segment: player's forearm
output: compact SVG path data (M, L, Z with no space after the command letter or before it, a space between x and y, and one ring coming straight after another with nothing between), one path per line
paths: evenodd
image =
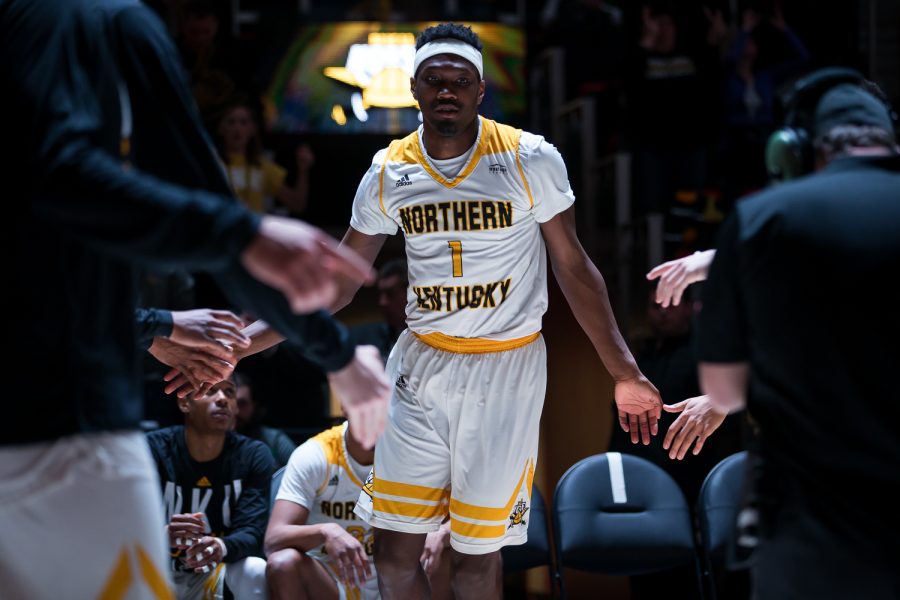
M268 325L265 321L257 320L241 330L243 334L251 339L251 345L245 349L240 349L234 353L238 360L263 351L285 340L285 338L275 330Z
M266 533L264 546L267 555L288 548L292 548L305 552L324 544L335 527L340 528L336 523L323 523L312 525L304 525L282 524L270 527Z
M585 254L582 260L564 265L554 265L554 273L576 319L591 341L605 367L616 381L626 380L639 375L640 371L618 328L609 300L605 282L601 274Z

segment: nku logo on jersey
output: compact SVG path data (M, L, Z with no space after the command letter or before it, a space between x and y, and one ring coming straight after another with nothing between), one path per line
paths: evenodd
M395 189L403 186L407 186L412 184L408 174L404 174L401 178L397 180L395 184Z
M524 500L520 500L514 507L512 512L509 517L510 525L509 523L508 529L510 529L514 526L519 525L527 525L527 521L525 521L524 516L529 509Z
M507 167L499 163L494 163L489 165L489 172L493 174L505 174L507 171Z

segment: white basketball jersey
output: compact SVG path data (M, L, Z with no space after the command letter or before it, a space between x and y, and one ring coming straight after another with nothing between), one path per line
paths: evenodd
M539 225L569 207L574 200L562 159L556 149L541 137L479 117L479 132L470 158L456 177L447 180L426 154L418 131L395 141L375 155L372 165L361 183L354 202L351 226L364 234L394 234L399 227L405 235L410 281L407 305L407 323L415 334L491 340L512 340L540 332L542 316L547 307L546 253Z
M276 500L289 500L309 509L308 525L324 523L336 523L342 526L362 544L372 564L373 528L354 514L353 510L371 466L357 464L347 452L345 438L347 427L345 423L327 430L311 438L294 451L286 468ZM323 545L309 551L309 555L330 562L323 551Z

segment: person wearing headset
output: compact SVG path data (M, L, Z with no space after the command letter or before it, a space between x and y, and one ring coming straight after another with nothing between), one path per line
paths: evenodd
M755 509L759 519L752 571L754 594L760 598L896 598L900 588L895 569L900 518L900 451L895 426L900 414L895 377L900 358L900 323L892 296L883 292L883 276L900 273L900 158L891 111L858 74L832 70L814 74L797 84L789 115L790 129L776 132L767 156L783 175L792 176L814 166L814 173L743 199L722 228L705 287L698 334L701 386L715 408L731 412L747 406L761 430L756 451ZM679 266L657 269L664 277L675 272L670 286L661 292L663 301L675 302L688 281L699 276L701 259L695 257Z

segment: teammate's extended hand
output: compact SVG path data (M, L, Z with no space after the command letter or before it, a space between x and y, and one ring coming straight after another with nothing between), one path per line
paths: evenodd
M684 291L692 283L705 280L714 257L715 249L701 252L696 252L688 256L660 264L646 274L647 280L660 279L656 290L656 302L666 307L679 304Z
M385 374L378 350L373 346L358 346L352 361L340 371L328 374L328 379L334 393L340 399L350 425L350 433L365 448L372 448L385 427L391 390L391 386Z
M297 313L307 313L330 306L336 297L337 291L336 277L344 276L360 284L371 282L374 278L372 268L354 252L344 247L340 247L338 242L318 229L295 219L270 216L264 216L258 234L241 255L241 261L251 275L282 292L287 299L293 311Z
M173 323L173 329L169 339L174 342L185 346L197 348L219 357L227 360L227 356L222 356L222 349L227 354L231 353L231 348L247 348L252 341L240 331L245 325L241 319L229 311L200 308L186 311L172 311Z
M647 446L650 442L650 436L658 433L658 420L661 415L662 400L658 391L643 375L639 375L632 378L615 382L615 401L617 406L619 422L623 430L630 433L632 443L638 443L640 434L640 440Z
M334 523L322 530L325 537L324 548L326 555L331 558L332 565L336 570L341 581L348 585L359 587L371 574L369 563L364 547L359 541L338 524Z
M666 405L662 408L667 412L681 413L675 421L670 425L663 442L663 448L669 450L669 458L681 460L694 443L693 454L697 455L701 450L705 441L723 422L727 414L715 410L709 400L708 396L704 395L688 399L672 405Z
M155 337L149 349L150 353L158 360L164 364L174 368L163 379L171 382L166 388L166 394L180 389L178 396L182 397L192 390L198 390L205 386L207 388L229 377L234 368L235 359L229 350L223 347L219 353L215 356L203 350L180 345L168 339L160 337ZM222 359L227 356L230 360Z

